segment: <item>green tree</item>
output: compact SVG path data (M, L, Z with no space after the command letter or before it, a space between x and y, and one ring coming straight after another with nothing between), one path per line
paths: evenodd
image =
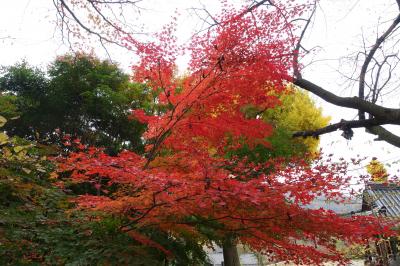
M140 152L144 148L140 137L145 126L135 120L129 119L130 111L137 108L149 108L152 97L144 85L131 83L128 76L118 66L107 61L97 59L93 56L84 54L75 54L57 58L48 68L46 72L30 66L25 62L4 69L3 74L0 78L0 90L2 94L0 102L0 106L8 105L8 113L2 112L5 117L19 116L18 119L10 120L6 127L9 134L47 143L56 143L61 134L70 134L75 137L81 138L84 143L96 146L103 146L113 153L125 148Z

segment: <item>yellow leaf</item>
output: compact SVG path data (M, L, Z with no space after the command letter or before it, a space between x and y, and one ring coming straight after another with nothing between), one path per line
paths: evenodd
M292 132L318 129L327 126L330 120L330 117L324 116L321 108L318 108L308 93L298 89L293 88L291 93L280 95L279 98L282 104L272 109L270 109L263 113L263 119L275 126L277 128L282 128ZM304 144L309 152L314 152L318 151L319 140L315 138L310 137L308 138L301 138L294 140Z
M8 143L9 138L8 135L2 132L0 132L0 145L2 145L6 143Z
M22 146L16 146L15 148L14 146L14 150L17 154L18 153L24 149L26 147Z
M22 168L22 169L25 173L30 174L31 172L31 170L26 168Z
M371 176L373 181L376 182L380 183L388 181L387 180L388 174L386 169L385 169L384 165L375 158L372 158L372 159L370 162L366 167L367 171Z
M7 120L7 119L0 115L0 127L2 127L6 124Z
M20 160L21 161L26 160L27 158L27 151L25 150L20 151L18 154L15 155L16 159Z

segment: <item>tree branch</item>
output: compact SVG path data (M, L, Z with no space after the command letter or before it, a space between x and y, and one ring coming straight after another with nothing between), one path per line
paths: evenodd
M387 121L382 121L378 119L374 118L370 119L362 120L352 120L350 121L342 120L338 123L333 124L319 129L313 130L295 132L292 137L317 137L324 134L333 132L337 130L343 130L345 131L354 128L360 128L364 127L367 128L385 124L389 124L388 123ZM400 120L396 123L400 124Z
M365 87L365 78L368 67L376 52L389 35L395 31L397 26L400 22L400 13L394 20L387 30L378 38L377 39L375 43L367 54L361 69L359 83L359 93L358 97L361 99L365 99L364 91ZM359 110L359 118L361 119L365 119L365 114L363 110Z
M307 80L302 78L297 78L299 79L295 79L293 83L301 88L306 90L314 94L328 102L337 106L349 108L366 112L379 119L386 121L395 121L400 120L400 109L388 108L378 105L357 97L342 97L338 96Z
M400 136L398 136L392 133L384 128L380 126L376 126L368 128L367 127L367 132L372 134L377 135L378 138L374 140L380 141L384 141L392 145L400 148Z
M300 48L302 48L302 44L301 43L310 24L313 17L314 17L316 10L316 4L314 4L314 6L313 10L308 19L306 19L306 23L301 33L294 50L293 66L294 76L300 78L302 77L299 68L299 58ZM304 47L303 50L305 50Z
M83 23L66 3L64 0L59 0L59 1L61 5L72 17L79 26L89 33L94 35L98 37L100 40L104 40L110 43L112 43L121 46L121 44L120 44L115 41L103 36L99 33L91 29ZM62 12L64 14L62 10L59 9L56 3L56 2L53 1L53 2L56 7L58 11L58 12Z
M251 5L251 6L247 8L246 13L248 12L252 12L255 9L268 2L270 4L271 4L270 0L263 0L259 2L257 2L253 5Z

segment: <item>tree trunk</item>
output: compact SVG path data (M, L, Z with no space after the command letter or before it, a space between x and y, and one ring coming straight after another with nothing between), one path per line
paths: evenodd
M233 239L228 239L224 242L223 246L223 250L224 266L240 266L240 262L238 253L236 245L232 240Z

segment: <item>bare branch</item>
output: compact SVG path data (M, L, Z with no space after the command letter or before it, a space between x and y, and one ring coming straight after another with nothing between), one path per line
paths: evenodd
M315 14L316 10L316 4L315 2L313 10L310 15L308 19L306 19L306 23L301 33L294 50L293 66L294 76L300 78L301 78L301 74L299 68L299 57L300 49L301 47L304 51L305 50L301 43L308 28L311 22L311 21Z
M115 43L113 44L121 45L115 41L108 38L93 30L88 26L84 24L81 21L72 10L66 3L64 0L59 0L60 4L61 2L61 11L59 8L58 10L64 14L64 12L62 9L65 9L72 17L79 26L89 33L94 35L98 37L100 41L101 40L104 40L110 43ZM56 3L55 1L52 2ZM56 7L58 7L57 4Z
M248 8L246 12L251 12L262 5L266 3L272 4L270 0L263 0L259 2L255 2L255 4L254 4L249 7Z
M55 6L57 14L57 25L61 32L63 40L67 40L71 48L74 41L80 40L81 44L88 43L83 41L92 37L96 39L104 49L108 56L110 57L107 46L107 44L117 45L119 47L129 49L125 44L125 37L129 37L133 35L144 34L137 23L129 24L125 19L124 13L134 10L138 12L143 8L137 5L143 0L137 0L133 1L125 0L53 0L53 5Z
M365 78L369 65L375 54L378 49L387 38L396 28L399 23L400 25L400 13L394 20L387 30L378 38L377 39L375 43L371 48L366 56L366 57L362 66L360 74L359 87L358 97L361 99L365 99ZM363 110L359 110L359 118L361 119L365 119L365 114Z
M118 27L112 22L107 18L105 16L101 11L96 5L95 2L99 2L97 1L93 1L89 0L90 3L93 8L102 19L111 26L114 30L119 31L124 34L128 34L124 31L119 27Z

